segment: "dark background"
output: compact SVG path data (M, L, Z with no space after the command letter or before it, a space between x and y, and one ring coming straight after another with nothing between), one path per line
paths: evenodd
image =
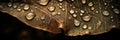
M21 22L14 17L11 16L6 13L4 13L0 12L0 40L64 40L62 39L67 40L120 40L120 29L110 29L112 30L106 33L95 35L91 35L77 36L74 37L70 36L65 36L63 33L59 34L53 34L40 30L35 29L29 26L28 26L25 24ZM113 3L115 5L115 9L116 8L120 10L120 1L118 0L114 0ZM117 15L118 17L119 20L120 18L119 16L120 16L120 15Z

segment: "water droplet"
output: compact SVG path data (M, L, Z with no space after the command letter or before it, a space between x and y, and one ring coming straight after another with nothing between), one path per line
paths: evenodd
M52 12L52 16L55 16L57 13L58 12Z
M12 5L12 3L10 1L8 4L8 7L11 7Z
M107 4L108 3L104 3L105 7Z
M70 0L73 1L75 0Z
M59 0L57 1L62 2L64 0Z
M81 18L85 21L90 21L91 19L91 17L87 15L85 16L84 16Z
M17 8L17 5L15 4L14 3L13 8Z
M59 3L60 6L64 5L62 4L64 3Z
M50 0L41 0L37 1L40 5L47 5L49 1Z
M70 14L73 14L74 12L74 10L70 10Z
M36 15L32 13L28 13L26 16L27 21L28 20L32 20L35 16Z
M82 12L81 14L80 12L80 16L83 16Z
M85 13L85 11L83 10L79 10L82 12L80 13Z
M103 11L103 15L108 16L109 14L109 12L107 11Z
M74 24L75 26L79 26L80 25L80 21L75 19L74 20Z
M120 12L118 9L113 9L114 13L119 14Z
M93 6L93 4L91 1L89 4L88 2L88 6L91 6L89 7Z
M65 11L65 8L62 8L62 11Z
M93 27L88 27L89 30L93 29L91 28Z
M42 15L41 20L45 20L45 16L43 16Z
M62 13L59 12L56 14L60 15Z
M86 2L86 0L82 0L82 4L85 4Z
M95 12L98 13L98 11Z
M27 4L24 5L24 10L28 10L29 9L29 5Z
M82 29L87 29L88 26L86 25L81 26L84 28Z
M94 7L91 7L91 10L94 10Z
M112 6L111 4L111 8L114 8L113 4Z
M73 17L77 17L77 15L75 14L73 14Z
M22 9L18 8L17 11L22 11Z
M59 6L60 9L64 7L60 6Z
M50 12L51 10L51 12L55 10L55 7L54 6L50 6L48 9Z

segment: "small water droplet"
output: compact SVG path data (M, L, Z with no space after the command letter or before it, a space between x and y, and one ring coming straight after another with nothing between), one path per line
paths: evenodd
M109 12L107 11L103 11L103 15L106 16L110 15L109 14Z
M91 19L91 17L87 15L85 16L84 16L81 18L85 21L90 21Z
M86 0L82 0L82 4L85 4L86 2Z
M60 6L59 6L60 9L64 7Z
M8 4L8 7L11 7L12 5L12 3L10 1Z
M32 20L35 16L35 14L33 13L28 13L26 16L27 21L28 20Z
M91 7L92 12L94 9L94 7Z
M98 11L95 12L98 13Z
M59 12L56 14L60 15L62 13Z
M93 29L91 28L93 27L88 27L89 30Z
M17 5L15 4L14 3L13 8L17 8Z
M57 13L58 12L52 12L52 16L55 16Z
M73 17L77 17L77 14L73 14Z
M70 0L73 1L75 0Z
M80 25L80 21L75 19L74 20L74 24L75 26L79 26Z
M83 10L79 10L82 12L80 13L85 13L85 11Z
M48 10L52 12L53 10L54 12L55 8L54 6L50 6L49 8L48 6Z
M57 1L62 2L64 0L59 0Z
M47 5L49 1L50 0L41 0L37 1L40 5Z
M74 10L70 10L70 14L73 14L74 12Z
M120 12L119 10L115 8L114 10L113 8L114 13L119 14Z
M29 5L27 4L24 5L24 10L28 10L29 9Z
M62 11L65 11L65 8L62 8Z
M88 26L86 25L81 26L84 28L82 29L87 29Z
M60 6L64 5L62 4L64 3L59 3Z
M93 4L91 1L89 4L88 2L88 6L91 6L89 7L93 6Z
M104 3L105 7L107 4L108 3Z
M83 16L82 12L81 14L80 12L80 16Z
M43 16L42 15L41 20L45 20L45 16Z
M18 8L17 11L22 11L22 9Z

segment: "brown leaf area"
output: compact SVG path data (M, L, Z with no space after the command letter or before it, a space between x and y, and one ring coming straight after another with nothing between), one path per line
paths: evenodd
M58 34L62 33L61 29L62 31L63 29L64 35L70 36L87 35L85 34L92 35L101 34L109 31L113 28L118 28L120 21L118 20L120 20L118 16L120 15L119 12L120 12L118 7L114 2L113 0L23 0L19 2L18 0L8 0L10 1L3 0L5 1L1 0L0 5L0 11L8 14L16 18L27 25L31 27L36 29L41 30L47 31L54 34Z

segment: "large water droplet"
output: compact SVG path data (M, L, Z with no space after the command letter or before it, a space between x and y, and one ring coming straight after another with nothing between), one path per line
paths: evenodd
M119 14L120 12L118 9L113 9L114 13Z
M81 18L85 21L90 21L91 19L91 17L87 15L85 16L84 16Z
M49 1L50 0L41 0L37 1L40 5L47 5Z
M106 16L110 15L109 14L109 12L107 11L103 11L103 15Z
M79 26L80 25L80 21L75 19L74 20L74 24L75 26Z
M29 9L29 5L27 4L24 5L24 10L28 10Z
M28 20L32 20L35 16L35 14L33 13L28 13L26 16L27 21Z

